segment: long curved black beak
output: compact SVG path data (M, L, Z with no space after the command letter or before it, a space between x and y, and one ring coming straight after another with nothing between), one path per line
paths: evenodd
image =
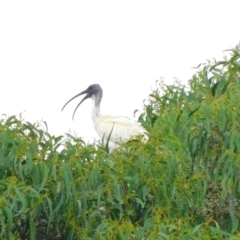
M67 104L73 100L74 99L81 95L86 94L87 94L79 103L75 109L73 113L72 119L73 121L74 117L76 111L82 102L88 98L92 97L91 96L91 95L88 90L89 89L87 89L83 91L78 94L70 99L63 107L62 110L63 111Z

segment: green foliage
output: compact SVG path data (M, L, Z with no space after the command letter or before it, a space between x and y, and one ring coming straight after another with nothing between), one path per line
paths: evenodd
M139 120L149 132L149 140L145 145L137 140L130 141L109 155L107 147L99 145L87 145L80 139L70 135L54 137L49 134L44 123L32 124L13 116L0 121L0 239L29 239L33 240L62 239L193 239L239 239L240 157L240 46L237 46L224 61L210 61L198 67L197 72L189 82L189 88L177 82L170 86L158 81L158 86L150 95Z

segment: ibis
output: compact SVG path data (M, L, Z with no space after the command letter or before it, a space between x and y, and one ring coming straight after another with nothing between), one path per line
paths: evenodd
M107 143L109 148L110 152L111 152L116 148L123 142L125 142L134 137L140 134L144 143L148 140L147 131L138 123L133 121L126 117L121 116L117 116L101 115L100 107L101 101L103 94L103 90L99 84L92 84L85 90L73 97L63 106L62 111L66 106L66 105L74 99L84 94L86 94L76 107L73 113L72 119L74 119L74 116L78 108L82 102L89 98L93 99L92 116L93 124L96 131L105 146Z

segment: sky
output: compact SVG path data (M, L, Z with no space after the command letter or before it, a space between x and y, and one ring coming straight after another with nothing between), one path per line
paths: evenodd
M116 1L111 0L67 1L55 0L27 1L11 1L0 1L0 82L1 86L0 101L0 115L7 114L8 116L21 114L25 120L33 123L43 120L47 122L49 132L56 136L70 132L78 135L88 142L98 138L93 126L91 118L92 99L86 100L79 108L72 122L72 113L81 98L73 100L62 112L61 108L72 97L87 88L90 84L99 83L103 89L103 97L101 107L102 114L119 115L127 116L134 119L134 109L143 110L143 102L156 86L156 80L164 79L165 84L172 84L176 78L186 84L196 70L192 68L209 59L215 58L220 61L224 55L223 51L234 47L240 42L239 19L239 8L240 4L238 0L219 1L195 0L177 0L159 1L126 0Z

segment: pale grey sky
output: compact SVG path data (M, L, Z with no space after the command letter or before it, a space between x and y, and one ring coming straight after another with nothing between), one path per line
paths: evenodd
M222 51L233 47L240 41L239 20L239 12L240 4L238 0L218 1L200 0L144 1L138 0L102 1L20 1L0 1L0 80L1 84L0 105L0 114L17 115L24 111L23 118L28 121L33 122L43 119L48 123L50 133L57 135L68 133L70 128L87 141L97 137L90 117L92 104L90 99L80 106L72 122L72 112L81 98L70 103L62 113L61 109L66 101L93 83L99 83L103 89L102 113L127 116L133 119L133 110L142 108L143 101L154 87L157 79L164 77L167 84L173 83L175 77L186 83L194 72L192 68L212 57L221 59L223 55Z

